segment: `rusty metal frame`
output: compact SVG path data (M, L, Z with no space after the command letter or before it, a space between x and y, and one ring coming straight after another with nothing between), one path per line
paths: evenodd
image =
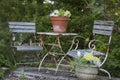
M64 56L68 55L64 52L62 45L61 46L61 42L60 37L65 35L66 36L67 36L74 35L72 36L77 35L77 34L72 33L74 34L70 33L66 34L68 33L63 34L65 33L53 33L53 35L51 35L51 32L49 35L49 32L41 32L39 33L38 31L38 35L40 35L40 40L41 44L46 51L47 49L47 52L44 56L40 62L38 69L38 71L40 71L42 64L46 57L49 55L55 56L55 54L52 54L51 50L56 46L58 46L59 50L60 48L61 54L61 55L65 55L62 57L62 60L61 58L56 67L56 73L58 69L60 64L64 58ZM49 50L45 47L45 43L43 39L43 35L52 36L55 36L56 37L56 41L55 39L53 44L50 45L52 45L50 49ZM54 58L55 62L58 62L55 60ZM69 48L69 50L70 50L70 49Z

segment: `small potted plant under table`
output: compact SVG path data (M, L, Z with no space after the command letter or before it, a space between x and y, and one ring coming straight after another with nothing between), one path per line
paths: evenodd
M94 57L92 53L86 53L82 56L79 56L81 57L70 62L70 63L73 67L75 70L75 74L76 74L79 79L80 77L80 80L97 80L98 68L100 64L101 63L99 58L95 56Z

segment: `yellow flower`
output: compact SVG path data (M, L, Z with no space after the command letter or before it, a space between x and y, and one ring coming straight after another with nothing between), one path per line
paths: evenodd
M118 16L119 15L116 11L115 15Z
M93 61L98 62L100 61L98 57L93 57Z
M64 14L64 16L69 16L70 18L71 14L67 9Z
M92 60L93 60L93 55L90 53L86 53L84 56L85 59L89 61Z
M100 59L97 57L93 57L93 63L98 66L102 65L101 64Z

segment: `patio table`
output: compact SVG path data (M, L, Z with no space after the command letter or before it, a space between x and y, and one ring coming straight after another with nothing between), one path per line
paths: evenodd
M52 55L54 59L55 57L54 56L58 54L57 53L58 52L53 52L52 53L52 49L56 46L60 49L61 53L61 55L65 55L66 54L64 50L63 51L63 46L61 44L61 38L60 37L64 36L62 37L69 36L75 36L79 34L75 33L61 33L47 32L37 32L37 36L38 34L40 36L40 40L41 44L45 50L47 50L47 52L44 56L40 62L38 69L38 71L40 71L42 64L45 59L48 55ZM55 39L56 40L52 41L52 43L48 44L47 42L46 44L44 39L43 41L43 36L46 37L48 36L55 37ZM48 50L45 45L51 45L51 46ZM55 53L56 53L55 55L54 53ZM59 67L58 65L57 67ZM48 40L48 39L47 38L47 40ZM64 42L65 42L65 41L64 40Z

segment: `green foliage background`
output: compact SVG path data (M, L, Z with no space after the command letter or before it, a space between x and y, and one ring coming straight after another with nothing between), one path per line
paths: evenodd
M50 1L55 1L55 3L54 5L48 4L50 3L44 4L43 3L44 0L0 0L0 55L3 55L5 60L6 60L11 63L12 63L11 55L9 54L12 52L10 46L9 39L8 22L11 21L27 21L34 22L36 23L37 31L43 31L41 32L48 31L52 31L51 26L50 18L49 15L52 10L57 9L61 9L59 8L65 9L70 11L72 15L70 18L70 20L68 26L69 26L67 32L73 32L77 33L86 38L91 38L92 34L92 29L93 21L97 19L106 20L111 20L115 21L115 29L113 33L111 48L111 50L107 62L104 67L110 71L114 76L119 76L120 78L120 72L117 70L120 70L120 58L119 60L120 52L120 41L119 43L120 37L120 15L120 4L119 0L52 0ZM8 66L5 61L5 63L0 63L1 65L0 66L4 65ZM1 57L0 59L2 59Z

